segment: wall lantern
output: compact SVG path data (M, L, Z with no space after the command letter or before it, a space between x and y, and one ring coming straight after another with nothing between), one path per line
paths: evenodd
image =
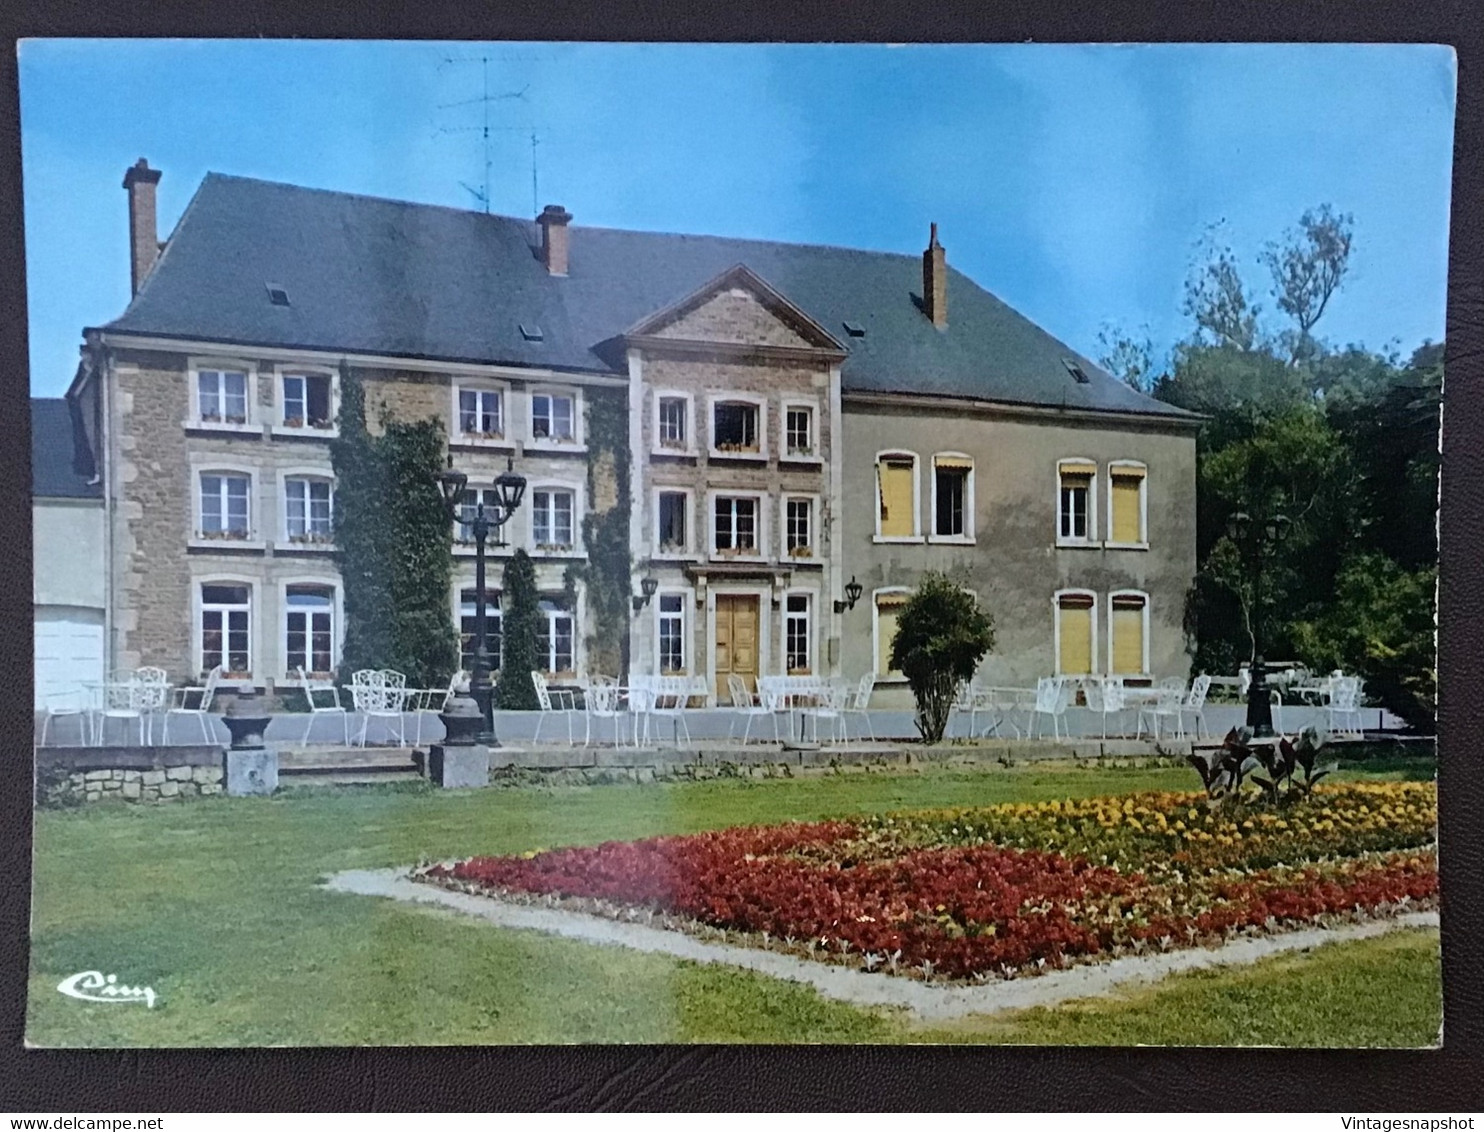
M652 576L646 576L640 581L642 596L633 596L632 600L634 612L637 613L643 608L650 603L658 588L658 581Z
M835 613L841 614L849 610L853 610L863 593L863 586L852 576L851 580L845 587L845 600L835 600L833 604Z

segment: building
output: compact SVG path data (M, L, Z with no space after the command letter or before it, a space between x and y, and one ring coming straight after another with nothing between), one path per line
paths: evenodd
M35 398L31 403L33 529L34 703L38 709L75 694L79 685L102 681L104 674L105 611L104 528L103 489L93 470L90 449L83 441L82 422L74 419L76 403L54 398Z
M79 419L103 422L88 434L105 482L108 665L160 664L181 680L221 662L232 680L267 686L334 666L344 624L332 540L334 493L328 447L346 374L398 416L441 418L455 465L485 485L512 459L530 488L505 537L537 559L549 670L559 676L612 668L613 655L596 650L586 585L566 585L570 567L590 562L584 520L616 516L626 531L634 584L652 577L656 592L627 625L630 669L704 674L724 696L729 675L877 672L884 704L905 696L886 659L899 602L926 570L945 570L975 591L995 614L999 643L984 672L993 683L1024 683L1051 672L1115 671L1139 678L1187 671L1182 609L1195 565L1194 417L1123 386L950 267L935 230L922 257L823 247L578 227L564 209L549 205L535 222L209 174L165 243L157 241L154 197L160 174L142 161L127 172L134 299L118 320L86 331L82 363L69 395ZM472 613L472 561L459 527L450 617L467 631ZM865 589L855 609L842 600L852 577Z

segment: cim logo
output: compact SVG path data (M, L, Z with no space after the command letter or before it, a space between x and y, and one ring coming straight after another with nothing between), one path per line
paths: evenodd
M142 1002L149 1008L153 1008L155 1001L155 993L151 987L132 987L118 982L115 974L103 975L100 971L90 970L73 974L58 984L58 991L71 997L86 1001L108 1003Z

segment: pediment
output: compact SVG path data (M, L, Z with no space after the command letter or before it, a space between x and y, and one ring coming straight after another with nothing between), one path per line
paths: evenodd
M747 267L739 264L712 280L682 300L645 318L628 332L628 337L740 348L773 348L843 352L843 346L816 322Z

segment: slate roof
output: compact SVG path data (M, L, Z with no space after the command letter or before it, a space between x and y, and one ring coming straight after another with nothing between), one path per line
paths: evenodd
M92 476L91 462L74 426L71 405L63 398L31 398L32 497L57 498L102 499L102 484L89 482Z
M320 190L209 173L179 222L159 262L127 310L105 330L218 342L625 373L618 336L647 316L672 304L738 264L744 264L837 337L851 352L841 366L844 391L931 394L1015 403L1198 419L1128 388L950 266L947 328L939 331L920 310L921 254L903 255L820 246L571 226L569 277L550 277L539 260L540 233L534 221ZM1077 383L1064 361L1075 359L1090 381ZM289 305L270 302L269 286L285 289ZM541 327L542 342L528 341L520 325ZM865 326L864 337L848 336L845 321Z

